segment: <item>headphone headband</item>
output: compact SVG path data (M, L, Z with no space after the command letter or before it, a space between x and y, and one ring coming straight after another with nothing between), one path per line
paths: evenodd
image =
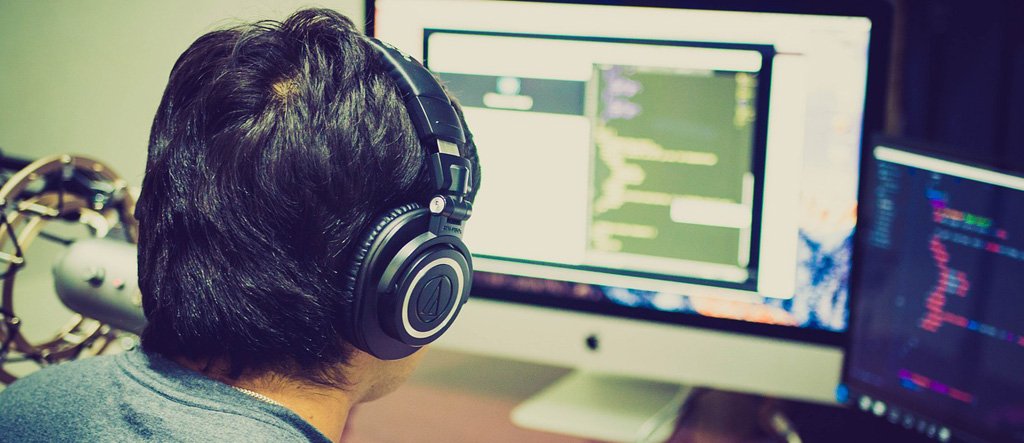
M387 72L399 89L421 144L427 148L433 181L438 194L429 201L428 209L437 216L435 222L431 224L431 231L438 235L461 235L460 221L468 219L472 212L472 207L467 197L471 186L471 163L460 155L459 147L465 145L466 137L462 120L444 90L431 73L418 61L389 44L368 36L367 42L382 58L387 68ZM451 219L455 221L454 226L450 224Z
M403 100L422 143L436 148L438 152L459 155L457 147L464 145L466 141L461 121L451 103L450 99L431 73L416 60L393 46L371 37L367 37L368 43L380 54L388 68L388 74L393 79L403 95ZM447 142L458 146L442 146Z

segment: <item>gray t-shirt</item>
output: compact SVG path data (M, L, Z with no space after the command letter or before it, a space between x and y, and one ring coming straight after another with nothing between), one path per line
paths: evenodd
M163 441L329 442L325 436L295 413L283 407L263 402L222 383L185 368L159 355L137 350L117 355L88 358L45 368L16 382L0 393L0 442L52 442L65 441L116 442L146 440Z

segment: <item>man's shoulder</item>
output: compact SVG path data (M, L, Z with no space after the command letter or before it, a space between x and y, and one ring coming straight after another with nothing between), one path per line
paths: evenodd
M20 399L24 397L38 398L46 395L77 396L95 393L97 387L111 384L113 375L119 369L115 360L120 356L110 355L82 359L45 367L13 383L0 393L0 406L14 399Z
M225 385L184 369L161 357L136 350L114 356L92 357L45 368L12 384L7 390L0 392L0 441L120 441L165 440L182 441L217 439L228 441L298 441L317 440L315 431L292 413L282 410L269 410L261 403Z
M13 383L0 393L0 413L4 418L0 423L0 439L4 441L8 437L21 434L20 430L35 429L39 439L62 440L59 435L49 434L50 430L63 429L70 434L76 432L78 425L88 422L90 415L105 408L110 399L111 388L117 366L114 356L99 356L46 367Z

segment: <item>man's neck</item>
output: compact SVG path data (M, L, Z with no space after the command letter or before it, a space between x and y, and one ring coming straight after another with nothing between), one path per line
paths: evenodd
M299 382L275 380L269 382L258 380L220 380L232 386L260 394L296 413L332 441L339 442L346 424L353 403L349 393L341 389L318 386Z
M340 442L351 408L360 400L357 393L297 380L273 374L235 379L219 376L222 369L183 359L175 359L178 363L187 368L233 387L258 394L294 412L332 441Z

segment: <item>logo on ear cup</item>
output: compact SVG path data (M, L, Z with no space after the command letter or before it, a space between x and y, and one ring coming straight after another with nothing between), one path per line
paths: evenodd
M459 310L468 292L467 270L466 262L461 260L461 253L447 248L438 248L421 256L399 286L399 294L404 294L397 309L396 338L411 343L427 344L446 329Z
M440 275L430 280L425 284L418 297L416 316L424 323L432 323L448 311L454 299L453 289L453 285L450 279L444 275Z

